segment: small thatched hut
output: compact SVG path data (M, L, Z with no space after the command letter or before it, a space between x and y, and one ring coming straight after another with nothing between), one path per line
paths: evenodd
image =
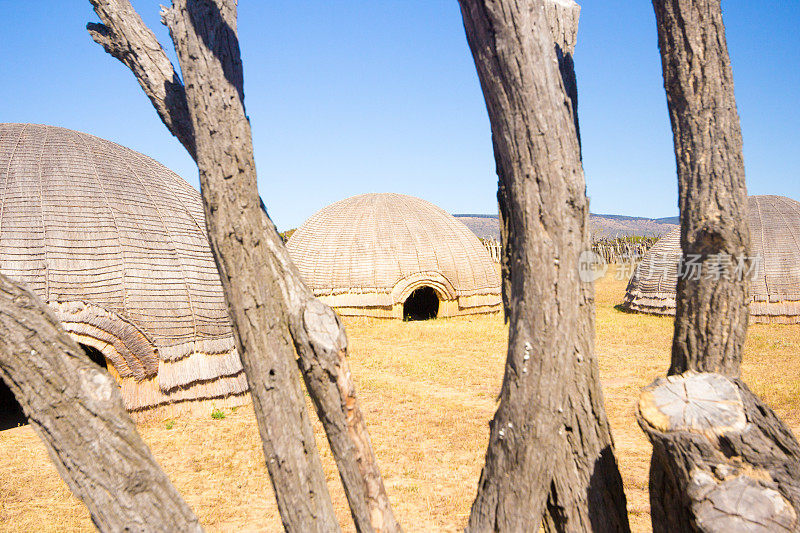
M800 323L800 202L780 196L751 196L749 200L749 219L753 257L757 258L753 272L743 272L751 281L752 301L750 305L751 321L773 323ZM662 237L645 255L629 281L623 307L629 310L655 314L674 315L677 279L681 253L679 228ZM727 270L736 275L735 265L721 265L718 271L722 276Z
M148 157L108 141L93 136L61 128L28 124L0 124L0 272L27 285L51 307L67 331L118 379L127 408L136 411L164 405L211 400L218 406L242 403L248 388L235 347L222 289L206 235L202 205L198 192L173 172Z
M398 194L385 193L360 195L336 202L313 215L288 239L287 248L304 279L318 297L336 309L340 314L401 318L427 318L499 311L501 303L499 274L488 253L478 239L465 225L443 210L425 200Z

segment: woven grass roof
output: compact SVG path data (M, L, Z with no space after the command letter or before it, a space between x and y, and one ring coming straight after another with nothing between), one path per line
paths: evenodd
M148 157L111 142L90 135L56 127L27 124L0 124L0 272L24 283L51 306L65 327L78 341L101 350L119 375L128 408L140 409L178 401L212 399L244 394L248 387L235 348L223 292L207 240L202 205L198 192L172 171Z
M751 255L758 258L758 268L751 283L752 300L750 310L752 320L758 322L800 323L800 203L789 198L778 196L750 196L749 201L749 220L752 248ZM681 255L679 228L671 232L660 239L643 258L629 282L623 306L630 310L656 314L674 315L678 267Z
M402 302L413 289L424 285L433 287L441 300L458 301L461 311L474 307L497 306L500 302L500 282L499 275L487 252L476 236L462 223L440 208L422 199L393 193L359 195L336 202L313 215L292 235L287 244L290 253L306 282L319 297L326 298L337 308L390 307Z

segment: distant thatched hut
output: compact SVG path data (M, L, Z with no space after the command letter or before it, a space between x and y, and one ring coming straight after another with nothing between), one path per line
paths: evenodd
M218 405L241 404L248 387L235 347L222 289L206 235L200 194L177 175L148 157L103 139L62 128L27 124L0 124L0 272L24 283L50 305L66 330L117 377L128 409L141 410L163 405L212 400Z
M749 219L752 247L752 256L756 258L755 270L749 274L753 299L750 305L751 320L755 322L800 323L800 203L789 198L777 196L751 196L749 200ZM677 279L681 253L679 228L662 237L646 254L629 281L623 307L629 310L655 314L674 315ZM717 270L723 275L726 267L733 274L736 268L735 259L733 265L725 265ZM690 266L686 266L687 274L691 274Z
M336 309L340 314L401 318L425 318L498 311L501 303L499 275L485 248L471 231L451 215L427 201L405 195L386 193L360 195L337 202L319 211L310 218L292 235L287 244L290 253L306 282L318 297Z

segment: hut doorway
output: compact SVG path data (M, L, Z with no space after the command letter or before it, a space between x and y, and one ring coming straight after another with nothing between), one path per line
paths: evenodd
M80 343L79 345L93 362L103 368L108 370L108 365L105 357L101 351L93 347Z
M26 424L27 420L20 405L11 391L4 381L0 378L0 431Z
M437 317L439 309L439 300L434 288L427 286L423 286L413 291L405 301L403 305L403 320L425 320Z

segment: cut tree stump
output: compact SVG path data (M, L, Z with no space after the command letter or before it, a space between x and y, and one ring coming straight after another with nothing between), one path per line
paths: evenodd
M643 390L638 403L637 420L653 445L653 462L662 468L651 469L660 479L651 479L651 510L654 532L683 531L724 532L798 531L800 507L800 446L789 428L740 380L713 373L698 373L690 371L680 375L660 378Z

